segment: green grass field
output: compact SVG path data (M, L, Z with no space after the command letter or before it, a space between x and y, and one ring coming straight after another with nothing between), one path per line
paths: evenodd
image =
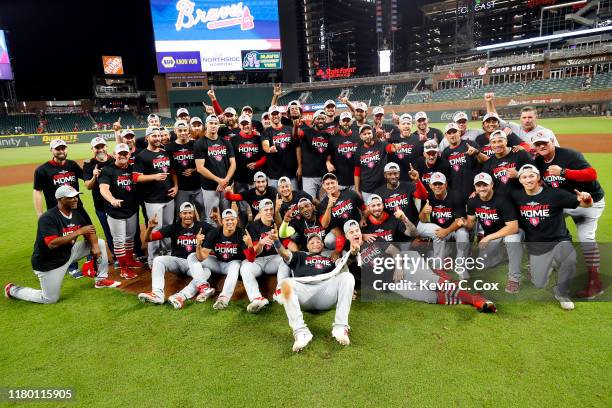
M599 117L592 118L574 118L544 119L540 120L541 125L551 129L557 134L612 134L612 120ZM45 162L50 156L49 148L45 146L37 146L28 148L16 149L10 148L0 149L0 167L12 166L22 164ZM71 144L69 147L69 158L73 160L79 160L86 159L91 157L91 149L89 144L85 143ZM480 128L480 123L477 121L471 121L468 127L475 128ZM446 123L432 123L431 126L436 128L443 129ZM114 147L114 142L110 142L110 146Z
M552 406L607 407L612 405L610 374L612 327L612 305L608 302L577 303L575 312L563 312L556 302L500 302L497 315L481 315L468 306L437 306L408 301L402 302L354 303L351 314L351 347L343 348L334 342L330 334L334 311L304 315L315 337L308 349L296 356L291 351L292 338L282 306L275 304L259 316L246 313L244 300L221 312L212 310L212 303L190 304L179 312L167 305L157 307L139 304L135 296L116 290L93 290L91 279L65 279L60 302L54 305L37 305L0 298L0 387L73 387L76 391L76 402L40 404L36 406L132 406L136 407L263 406L485 406L489 407ZM31 184L0 188L0 195L8 198L0 209L0 281L37 287L38 283L29 266L36 224L31 201ZM587 154L587 158L598 171L605 190L612 191L612 154ZM599 222L598 241L609 242L612 238L612 211L608 209ZM84 195L85 206L92 213L91 194ZM30 148L10 151L21 157L30 153ZM529 291L530 284L524 282L523 289Z

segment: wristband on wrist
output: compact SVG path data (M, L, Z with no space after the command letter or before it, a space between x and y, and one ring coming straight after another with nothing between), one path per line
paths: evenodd
M278 249L282 248L282 243L278 239L273 241L273 246L274 244L275 249L280 250Z

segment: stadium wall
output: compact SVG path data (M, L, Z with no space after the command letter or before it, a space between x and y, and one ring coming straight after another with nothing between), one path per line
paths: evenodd
M107 140L115 140L114 131L84 131L82 132L54 133L36 134L8 135L0 136L0 148L9 148L22 147L41 146L48 145L53 139L61 139L68 143L89 143L94 138L101 137ZM140 127L139 129L133 129L136 137L144 137L145 129Z

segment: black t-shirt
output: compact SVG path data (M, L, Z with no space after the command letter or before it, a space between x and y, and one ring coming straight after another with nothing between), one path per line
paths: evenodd
M416 189L414 182L410 182L400 181L399 186L395 189L389 189L386 183L377 189L375 193L383 199L385 209L389 214L393 215L398 206L413 224L417 225L419 215L415 203L413 195Z
M382 221L373 221L372 217L368 217L366 226L362 228L362 233L367 234L372 234L376 236L376 241L397 242L405 242L410 238L405 233L406 229L404 224L394 216L387 213L385 213Z
M111 205L108 201L104 200L104 211L111 217L117 219L125 219L130 217L136 213L138 208L138 202L134 188L132 177L132 166L128 164L127 168L123 169L113 164L113 165L104 167L99 177L98 182L99 185L105 184L109 185L109 190L115 199L123 200L120 207L116 208Z
M317 234L323 241L327 233L326 229L322 227L318 218L315 213L315 221L308 221L303 218L296 218L291 221L290 226L295 229L296 233L295 239L296 243L300 248L305 249L307 242L307 237L311 234Z
M268 227L260 220L256 220L251 223L247 226L247 230L251 237L254 245L259 241L269 235L274 228L274 224ZM277 254L276 250L273 245L264 245L262 251L256 257L263 257Z
M423 143L416 141L411 137L402 138L401 135L396 132L391 135L388 143L398 144L402 145L394 152L389 155L388 161L397 163L400 167L400 179L404 181L409 181L410 179L408 174L410 170L410 163L415 166L417 159L421 158L423 154Z
M144 137L139 137L135 139L135 145L137 148L138 149L142 150L147 149L148 145L148 143L146 139L146 137L142 136Z
M202 233L207 237L210 232L216 228L205 222L195 222L189 227L183 227L180 220L165 226L158 231L162 236L164 238L170 238L172 251L171 254L172 256L186 259L190 253L196 252L196 237L201 227L202 229Z
M489 135L483 133L476 137L475 142L480 151L490 157L495 155L490 145ZM507 137L507 147L513 147L518 145L522 142L520 138L514 133L510 133Z
M238 126L234 128L230 128L226 126L219 129L218 133L221 138L229 142L241 132L241 130L240 126Z
M467 155L468 144L474 146L472 142L461 140L460 144L454 148L449 146L441 153L441 157L449 162L451 173L450 182L453 190L457 190L466 199L474 190L473 182L474 176L480 171L480 165L475 157Z
M254 174L258 171L258 169L252 170L247 167L248 164L256 162L262 158L264 154L261 143L260 135L256 134L252 134L248 135L240 133L231 139L231 142L235 156L236 162L236 171L234 177L235 181L242 183L252 183Z
M316 129L308 127L304 127L299 130L301 137L301 147L303 168L302 175L304 177L321 177L327 172L326 163L328 152L330 134L324 130L320 131Z
M314 276L332 271L335 267L335 265L331 258L321 254L313 254L301 251L292 252L292 257L288 265L292 269L294 277L299 277Z
M357 149L361 142L358 131L352 131L348 134L346 134L340 130L330 137L329 144L329 152L332 158L332 162L335 167L335 173L338 179L338 183L343 186L350 186L354 184L354 156Z
M429 128L429 129L427 133L427 139L431 139L435 140L439 143L444 139L444 135L443 132L436 128ZM411 136L415 136L418 141L420 138L419 134L417 129L417 131L413 132Z
M345 222L352 219L359 222L361 218L360 211L364 205L363 201L355 191L348 189L340 190L340 194L331 210L331 220L328 228L331 229L338 227L342 228ZM317 212L321 218L328 206L329 198L326 194L318 205Z
M387 147L389 143L382 141L375 141L371 147L366 147L362 142L358 147L354 157L354 166L360 168L360 191L369 193L373 193L384 182L384 167L387 163L388 159Z
M549 166L556 165L562 168L573 170L582 170L591 167L584 157L581 153L572 149L555 147L555 156L551 162L546 163L541 155L536 158L535 163L539 170L545 183L554 188L561 188L572 193L576 190L590 193L595 203L599 201L604 197L604 192L600 184L597 180L590 182L580 182L568 179L560 175L556 176L549 174L547 170Z
M333 134L339 125L339 116L335 116L333 121L325 123L323 128L323 132L324 131L330 134Z
M288 126L283 126L279 129L275 129L271 127L265 130L262 140L268 140L270 147L275 146L278 153L267 153L267 161L266 163L267 169L266 173L270 179L278 180L281 177L286 176L292 179L296 177L297 165L296 147L299 145L299 141L292 136L292 127Z
M87 181L88 180L92 179L94 170L96 166L101 170L105 167L109 165L114 163L114 158L109 156L107 160L103 162L99 162L98 160L94 158L89 160L85 160L83 166L83 179ZM99 179L98 182L92 189L92 196L95 210L100 211L105 211L105 199L101 196L99 188Z
M224 140L220 137L214 140L212 140L207 137L202 137L195 142L194 147L195 160L204 159L204 167L216 176L222 178L226 177L230 166L230 158L234 157L234 152L231 143ZM216 182L202 176L200 178L202 190L216 190L217 186Z
M262 195L258 195L255 188L250 189L247 191L241 193L243 200L250 206L253 218L257 215L259 211L259 206L260 202L264 199L270 199L274 204L277 197L277 190L273 187L268 186L264 194Z
M133 172L145 175L151 175L161 173L170 173L170 163L170 159L168 153L162 149L156 152L146 149L141 152L137 155L133 168ZM169 189L173 187L171 175L169 174L167 178L163 181L155 181L140 183L139 189L145 202L152 203L165 203L173 199L167 195Z
M475 216L483 229L485 236L490 235L498 231L506 225L504 223L517 220L516 212L511 202L508 198L495 192L489 201L482 201L478 195L468 200L467 207L467 215Z
M489 158L484 164L483 162L482 170L492 176L495 184L494 185L496 192L503 194L507 194L510 188L520 188L521 186L517 178L512 179L507 176L507 171L512 168L514 168L518 171L523 165L533 163L528 153L522 150L517 152L512 152L512 151L502 158L498 158L494 155Z
M41 165L35 170L34 179L34 189L42 191L45 199L47 209L57 206L57 201L55 198L55 192L61 185L69 185L73 187L78 191L79 187L78 179L83 179L83 172L80 166L74 161L70 160L66 160L64 164L60 165L52 160Z
M295 210L294 208L293 215L294 218L300 218L299 211L296 204L302 198L306 198L312 201L313 199L309 194L299 190L297 191L292 191L292 199L288 202L283 201L279 210L280 217L283 219L286 213L292 205L296 205Z
M529 253L534 254L542 254L553 248L555 243L562 241L571 241L571 235L567 229L563 212L564 208L574 209L579 205L576 195L563 190L544 186L538 194L529 195L522 189L512 190L512 198L516 207L520 228L525 231L525 241L534 244L528 245ZM553 243L548 245L545 243Z
M430 181L431 175L436 172L439 172L445 175L448 185L448 189L452 188L451 181L451 170L448 161L440 157L438 157L436 161L432 167L429 167L424 157L420 157L416 162L414 166L415 170L417 170L421 181L428 191L431 192Z
M202 245L203 247L212 251L210 255L214 255L219 262L229 262L235 260L241 260L245 259L244 251L246 247L243 240L244 231L240 228L236 228L235 232L230 237L226 237L223 233L223 227L219 227L208 232Z
M434 193L429 193L429 203L432 208L432 212L430 216L431 222L443 228L448 228L453 223L455 219L466 216L465 198L456 191L447 191L447 195L441 200L436 198Z
M134 151L131 151L130 154L129 163L130 165L134 165L135 163L135 159L138 154L144 150L144 149L137 146L135 146Z
M171 163L171 167L177 175L179 191L194 191L200 189L200 185L199 174L195 171L189 176L185 176L181 173L188 169L195 169L196 167L195 163L194 148L195 142L191 140L184 144L179 144L175 141L167 145L165 149L169 156Z
M69 244L58 247L52 250L47 245L56 238L65 236L73 232L86 225L90 224L80 211L72 211L70 218L66 218L57 207L53 207L45 212L38 220L38 226L34 250L31 259L32 266L35 271L46 272L57 268L65 264L69 261L73 244Z

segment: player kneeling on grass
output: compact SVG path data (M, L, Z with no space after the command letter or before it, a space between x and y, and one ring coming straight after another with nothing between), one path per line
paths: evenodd
M518 173L519 181L522 185L522 189L512 191L512 198L519 211L519 225L524 232L529 256L532 283L539 288L544 288L547 284L550 273L555 266L557 270L557 284L554 289L554 295L564 310L574 310L574 304L569 297L570 286L576 272L576 253L571 241L572 239L567 228L563 212L565 208L572 209L579 207L587 208L593 206L593 199L589 193L576 190L574 195L562 189L542 186L539 170L533 165L528 164L521 167Z
M487 173L482 172L475 176L474 183L477 195L467 201L467 229L472 230L477 222L485 233L479 244L479 257L483 259L485 269L494 267L505 259L505 253L499 250L499 246L502 242L505 244L509 266L507 283L505 291L513 294L518 292L521 276L521 263L523 255L522 234L518 227L516 212L512 204L505 195L501 195L493 189L493 178Z
M187 286L177 293L170 296L167 300L177 309L182 309L186 300L196 297L196 301L202 302L215 292L210 286L203 271L191 270L188 263L188 256L196 250L198 237L208 233L214 228L207 223L196 221L196 210L192 203L185 202L180 205L179 212L179 220L156 231L152 231L158 226L157 214L150 219L145 234L145 241L149 242L169 238L171 242L171 256L158 256L154 258L151 272L152 282L152 291L138 294L138 299L142 301L157 304L165 303L164 289L165 283L164 276L167 271L189 275L193 278Z
M107 250L105 241L97 237L95 227L87 224L83 211L74 211L78 204L78 195L82 194L69 185L63 185L55 191L55 198L58 202L57 206L46 211L38 220L38 227L34 249L31 259L33 269L39 280L41 286L40 290L19 286L9 283L5 285L5 297L19 299L37 303L56 303L59 299L62 282L70 264L79 260L91 254L97 270L95 277L95 288L106 288L119 286L120 282L107 279L108 273L108 261ZM83 236L85 241L76 242L79 236Z
M330 256L324 252L324 242L318 234L314 233L310 234L307 239L307 248L308 252L287 250L278 239L276 231L272 231L270 238L273 240L274 246L284 261L292 270L291 277L279 280L282 294L275 299L284 306L294 337L293 351L297 352L301 350L312 340L313 336L303 319L302 309L311 310L327 310L336 304L336 312L331 335L342 345L350 345L348 318L352 301L355 279L345 266L350 254L346 254L336 262L336 266ZM355 254L359 247L355 245L350 248Z
M203 274L207 280L213 272L219 274L226 275L222 291L212 308L219 310L225 309L228 305L234 291L240 272L241 263L246 254L252 260L254 260L254 254L246 253L246 249L251 242L249 237L243 234L243 230L238 227L238 216L233 209L225 209L222 214L222 227L212 230L203 241L199 236L196 252L188 257L190 270L194 273ZM207 295L202 295L196 300L203 302L215 293L213 288Z

